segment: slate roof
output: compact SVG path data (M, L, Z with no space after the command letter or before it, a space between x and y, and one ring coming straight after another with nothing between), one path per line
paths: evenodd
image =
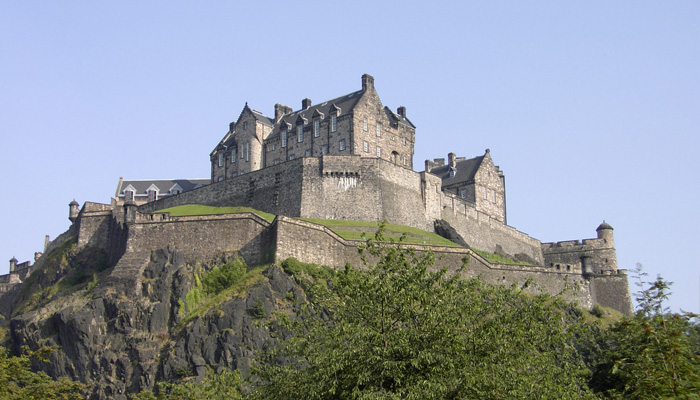
M274 124L274 119L268 117L256 110L251 110L252 113L255 119L260 122L264 124L269 126L273 126Z
M442 187L466 183L473 181L475 174L479 168L483 160L484 156L481 156L470 159L464 160L457 160L455 164L456 169L454 177L450 177L450 164L431 169L429 172L442 178Z
M147 195L148 188L155 184L159 191L159 196L164 196L169 194L169 190L176 184L180 186L184 192L209 184L212 179L207 178L205 179L171 179L149 180L126 180L120 179L115 196L116 197L124 196L123 192L130 184L136 191L136 196L140 196Z

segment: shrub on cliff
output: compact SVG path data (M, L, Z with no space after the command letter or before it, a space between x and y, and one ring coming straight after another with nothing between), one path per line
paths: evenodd
M239 282L241 278L245 275L247 268L245 261L240 258L236 258L229 261L220 267L215 267L210 271L202 276L202 282L205 293L209 295L215 295L232 286Z

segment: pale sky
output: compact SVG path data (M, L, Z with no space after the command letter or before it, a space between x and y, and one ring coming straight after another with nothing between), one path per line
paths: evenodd
M469 158L482 155L486 147L506 175L508 224L544 242L591 238L603 219L614 227L619 267L631 270L640 262L652 278L658 274L674 282L671 309L700 312L700 259L695 252L700 241L699 183L700 159L700 3L696 1L478 2L358 1L346 2L185 1L53 2L0 0L0 146L5 154L0 163L5 195L0 197L0 214L4 223L0 251L0 273L7 273L11 256L25 262L42 249L45 234L54 238L69 227L68 204L71 200L109 203L119 179L206 178L210 176L209 154L246 104L271 116L276 102L298 109L306 96L316 103L361 89L361 74L370 73L384 106L406 106L408 118L417 126L414 170L423 171L425 158L446 157L449 151Z

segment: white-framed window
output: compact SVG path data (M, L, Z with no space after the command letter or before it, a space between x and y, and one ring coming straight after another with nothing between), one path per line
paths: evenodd
M328 145L323 145L322 148L322 154L324 155L328 154Z
M376 128L376 135L377 137L381 137L381 124L379 123L377 123Z
M337 116L338 115L334 114L332 115L331 116L331 132L336 132L337 130Z
M368 131L368 121L367 117L364 117L363 122L363 129L364 131Z
M466 189L460 189L459 193L461 198L466 199L467 192Z
M405 166L407 165L407 161L405 156L403 156L403 165Z
M250 144L249 142L245 144L245 160L246 162L250 161Z
M293 154L291 155L289 155L289 159L290 161L295 159L295 155Z
M405 145L406 145L406 138L404 138L406 137L402 138L402 144Z
M377 157L381 157L381 148L382 147L378 146L376 148L376 153Z
M363 141L363 151L366 153L370 152L369 151L369 143L367 141Z
M312 151L311 149L307 149L305 152L305 156L308 157L310 157L312 155Z
M124 194L125 201L133 201L135 197L135 192L132 190L126 190L125 189Z
M281 132L281 146L284 147L282 148L287 147L287 130L285 129L284 128Z
M486 200L488 198L487 193L487 189L484 185L483 190L483 199Z
M231 151L231 162L234 163L236 162L237 156L237 149L235 148L234 147Z
M339 142L339 149L340 151L344 151L346 148L346 144L345 139L341 139Z
M224 165L224 153L222 152L218 154L218 166L221 167Z
M303 133L303 125L299 124L301 125L297 125L297 139L298 143L304 142L303 141L304 138Z
M314 137L319 137L320 135L320 121L321 120L318 119L314 120L313 131Z

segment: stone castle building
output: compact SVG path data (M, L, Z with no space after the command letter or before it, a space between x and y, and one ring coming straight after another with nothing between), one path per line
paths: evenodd
M596 238L544 244L507 224L505 174L493 162L490 151L469 159L454 155L426 161L424 172L413 171L416 126L407 118L406 107L398 107L396 113L382 104L370 75L362 75L362 89L315 105L306 97L297 111L276 103L272 118L246 105L210 155L211 183L163 196L150 196L143 202L130 201L129 187L121 183L111 204L85 203L80 210L77 203L70 203L71 228L47 247L47 252L72 236L79 246L92 246L104 249L113 268L111 278L136 290L152 249L173 247L192 260L225 252L238 252L251 266L295 256L301 261L341 267L347 262L359 264L355 241L345 240L326 227L298 219L299 217L338 220L381 221L437 232L450 232L449 236L464 247L414 246L420 251L429 249L435 252L438 265L458 269L465 258L469 261L462 273L491 283L524 285L528 281L536 282L527 290L542 290L555 294L568 289L567 296L585 308L597 303L625 313L632 313L626 270L618 269L612 227L604 222L597 229ZM159 210L186 204L221 206L247 206L278 216L271 222L251 213L203 216L175 217ZM516 265L491 262L483 252L498 254L516 261ZM33 267L40 268L41 257Z

